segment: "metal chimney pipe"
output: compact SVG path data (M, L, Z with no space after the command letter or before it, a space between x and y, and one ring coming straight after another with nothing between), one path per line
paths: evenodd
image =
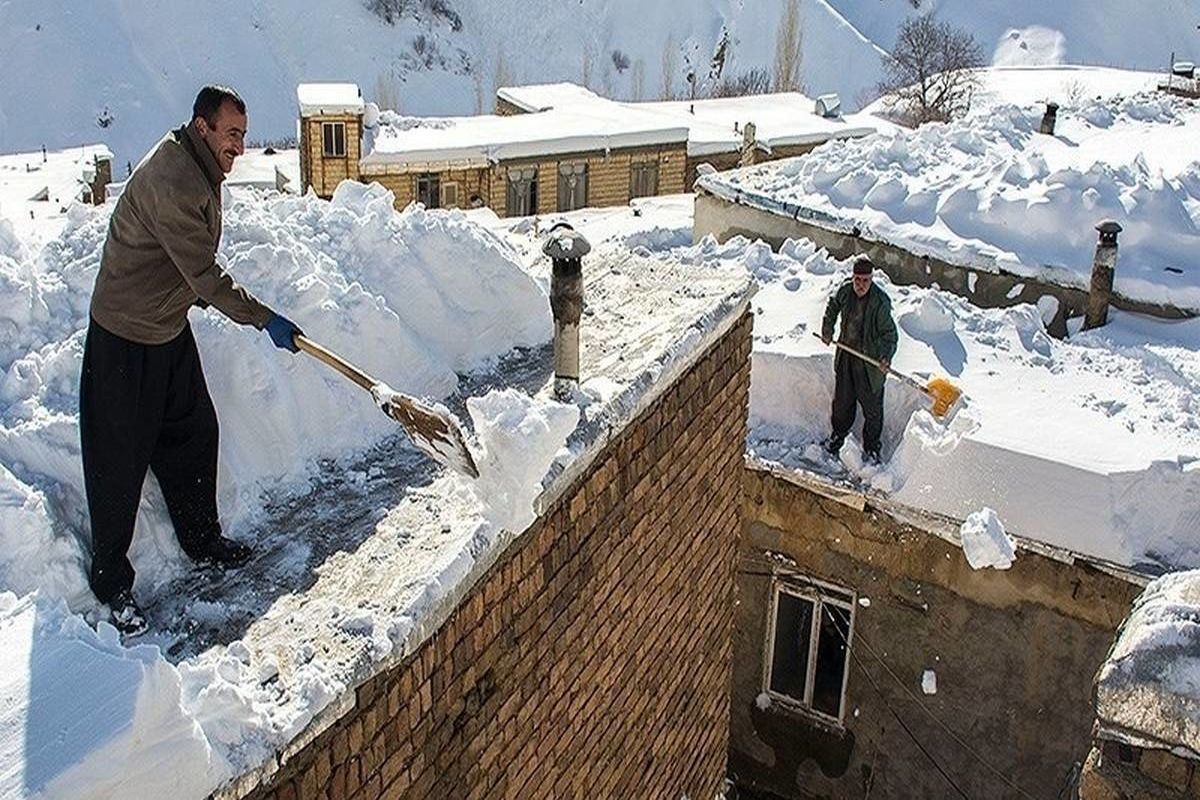
M1048 102L1039 129L1040 133L1048 135L1053 135L1055 131L1057 115L1059 104L1052 102Z
M554 396L563 403L571 401L579 381L579 327L583 306L582 257L590 251L590 243L567 223L561 222L551 226L542 250L552 261L550 301L555 326L554 337L554 369L555 375Z
M1113 292L1115 268L1117 263L1118 249L1117 237L1122 228L1115 220L1105 220L1096 226L1099 238L1095 253L1087 306L1083 330L1101 327L1107 323L1108 310Z

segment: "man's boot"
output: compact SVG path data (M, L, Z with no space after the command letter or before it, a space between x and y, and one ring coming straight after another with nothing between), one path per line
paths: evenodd
M145 616L128 589L120 591L107 602L111 612L111 621L114 627L122 634L127 637L137 636L148 628Z

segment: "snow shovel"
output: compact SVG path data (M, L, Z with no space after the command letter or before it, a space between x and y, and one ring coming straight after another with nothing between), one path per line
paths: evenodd
M926 384L922 384L914 378L883 365L880 361L872 358L850 346L833 340L831 344L851 354L900 380L913 388L927 395L932 401L932 412L936 418L943 418L962 394L961 390L945 378L933 378ZM820 334L813 332L813 336L824 341Z
M330 366L370 393L382 411L400 423L415 445L435 461L472 478L479 478L479 471L468 447L457 419L443 408L438 408L409 395L397 392L322 346L302 335L295 335L294 340L298 348Z

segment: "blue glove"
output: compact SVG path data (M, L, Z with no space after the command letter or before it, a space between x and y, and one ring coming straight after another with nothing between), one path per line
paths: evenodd
M303 333L293 322L273 312L265 327L273 342L278 347L296 353L299 349L294 340L295 335L303 335Z

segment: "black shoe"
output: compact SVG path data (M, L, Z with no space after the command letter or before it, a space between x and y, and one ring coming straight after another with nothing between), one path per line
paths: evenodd
M867 451L864 455L864 462L869 465L877 466L881 465L881 454L877 451Z
M821 444L825 452L832 458L837 458L840 452L842 446L842 442L831 437L825 439Z
M145 631L148 627L144 614L134 599L129 590L122 590L107 602L111 612L111 621L114 627L122 634L127 637L137 636Z
M225 537L218 535L208 540L190 555L196 562L227 568L235 568L244 564L249 560L253 553L250 547Z

